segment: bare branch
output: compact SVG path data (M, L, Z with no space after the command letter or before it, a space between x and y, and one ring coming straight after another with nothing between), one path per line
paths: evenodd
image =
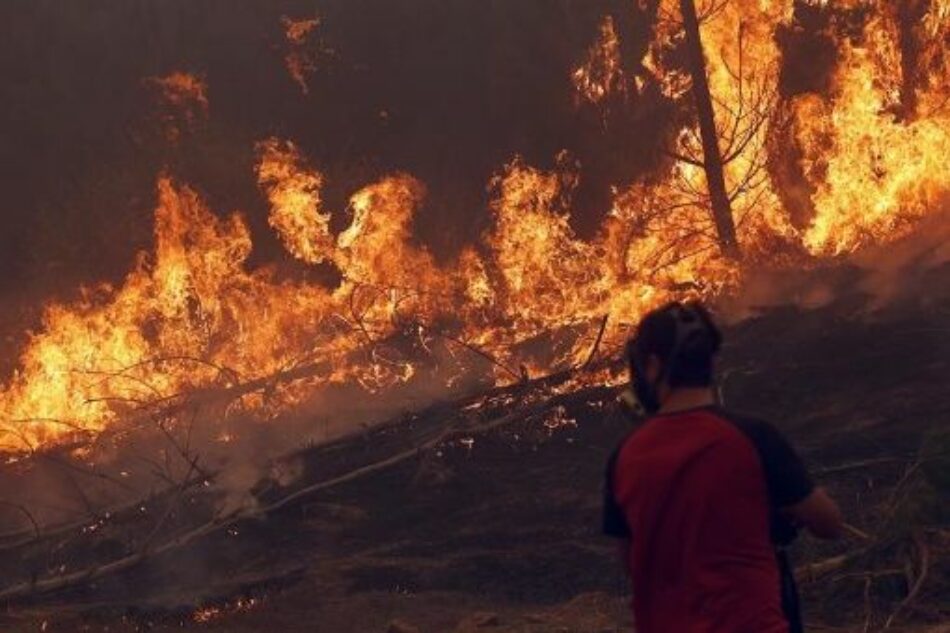
M497 359L487 352L474 345L463 340L450 335L446 333L435 333L446 340L454 343L480 356L500 368L513 377L519 382L523 380L523 375Z
M592 363L596 355L608 323L609 314L605 314L601 321L595 341L590 351L586 360L581 367L583 369L588 369Z
M674 159L700 168L704 167L702 160L677 152L674 150L666 149L662 152L669 157Z
M16 509L28 519L32 526L36 537L39 538L41 534L40 528L32 513L27 508L21 504L2 500L0 500L0 505L2 505Z
M919 594L928 576L930 568L930 550L922 534L918 531L914 536L914 542L918 552L919 566L919 570L916 578L909 592L885 622L882 630L887 630L892 625L905 609L906 609L912 604Z

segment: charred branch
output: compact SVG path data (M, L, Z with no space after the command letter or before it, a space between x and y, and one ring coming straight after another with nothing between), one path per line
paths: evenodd
M315 494L393 467L415 458L443 444L465 437L483 434L539 414L557 405L580 399L590 398L603 389L595 388L537 400L510 413L473 425L465 417L411 448L345 473L304 487L260 507L249 510L236 510L217 516L201 525L154 545L164 523L188 486L187 480L183 481L145 540L145 545L134 552L106 563L59 575L15 584L0 591L0 601L9 602L36 595L53 592L85 584L106 576L126 571L149 559L183 548L213 534L242 522L266 516Z

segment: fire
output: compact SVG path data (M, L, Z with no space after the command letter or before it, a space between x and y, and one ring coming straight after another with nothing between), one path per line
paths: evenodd
M320 19L317 17L307 19L293 20L285 16L281 19L286 29L286 39L290 42L296 44L303 44L311 32L320 25Z
M207 84L200 78L192 74L178 71L162 77L153 77L149 81L161 89L163 100L168 105L185 110L190 115L196 112L207 115L209 104L207 96Z
M425 189L421 183L408 175L396 175L364 188L354 194L350 201L352 220L350 226L338 236L339 255L336 259L348 282L419 293L439 291L445 276L437 271L432 257L425 249L413 245L411 239L411 223L414 212L424 197Z
M764 249L769 257L774 242L792 238L792 229L773 189L768 174L770 133L778 98L779 54L773 36L776 25L786 22L791 16L791 0L746 0L724 3L696 3L700 14L701 36L727 190L742 249L754 260ZM677 55L671 52L681 48L684 35L679 0L666 0L660 5L658 35L648 56L649 66L657 74L662 92L672 100L691 100L689 73L677 62ZM676 139L672 153L678 161L662 186L672 208L697 207L709 213L706 174L702 167L704 158L697 126L683 129ZM695 227L704 221L698 217L690 224Z
M590 103L599 103L612 94L625 92L625 78L621 62L619 37L612 17L606 16L601 23L597 40L590 46L584 63L574 70L572 78L576 91Z
M154 254L141 254L135 268L118 289L105 286L86 292L87 296L73 306L52 305L46 311L42 332L35 334L21 358L21 369L13 376L0 397L0 410L6 423L1 446L7 449L32 449L54 439L97 432L136 412L145 403L170 398L185 391L210 386L229 386L237 381L282 370L298 357L298 342L317 335L314 331L331 300L326 290L272 281L269 271L247 273L242 266L252 247L247 227L239 216L217 219L194 192L163 177L159 181Z
M295 19L283 15L281 22L285 30L285 37L288 49L284 59L287 70L291 77L305 96L309 91L307 77L313 73L317 68L315 55L313 51L307 49L308 41L312 34L321 24L321 20L319 16L309 18Z
M238 214L218 219L194 191L163 176L158 183L154 252L143 254L120 288L98 287L73 306L50 305L41 332L35 335L21 357L21 367L0 396L0 408L7 423L1 446L13 452L99 432L131 417L145 405L204 388L225 388L300 366L307 359L319 359L319 370L264 400L255 392L242 398L242 408L263 417L292 406L321 385L352 380L373 391L413 378L414 361L387 341L410 332L426 341L438 327L448 339L476 347L503 363L531 365L531 357L517 358L517 347L558 329L577 329L543 365L577 363L589 349L592 322L610 313L615 332L663 295L661 278L625 289L617 287L624 274L611 268L635 241L612 240L610 231L591 244L578 239L568 225L567 204L577 178L567 166L555 173L541 173L516 160L493 182L495 226L486 236L485 255L469 249L455 263L441 268L424 248L411 243L411 217L424 195L424 187L409 176L393 176L357 191L350 200L351 225L332 240L319 201L321 177L304 164L292 145L272 140L262 143L258 176L272 203L271 223L291 252L310 262L321 258L338 266L344 279L336 288L277 280L268 268L248 272L245 264L252 247L248 226ZM517 372L500 372L499 380L518 379Z
M208 606L197 609L192 615L192 620L197 623L202 624L210 623L226 615L253 610L261 604L262 600L252 597L244 598L242 597L232 602L221 605Z
M517 323L525 324L538 331L548 330L555 322L564 323L576 307L593 308L596 304L592 297L581 296L595 290L597 268L589 264L594 258L593 247L576 239L569 225L569 197L576 181L576 174L567 167L558 172L545 174L525 165L517 158L493 184L496 195L492 205L495 226L488 239L500 275L502 303L510 306L510 317Z
M266 191L272 208L267 221L279 235L288 251L301 260L313 264L332 258L333 239L329 229L330 215L322 210L320 194L323 183L322 175L302 166L302 158L294 143L281 141L272 138L258 144L259 161L257 169L259 183Z
M345 209L327 209L322 193L327 179L292 141L272 138L257 144L256 180L270 204L268 223L300 266L322 265L340 273L334 283L285 280L268 267L249 269L252 236L242 215L216 216L195 191L165 175L158 179L154 249L141 254L121 285L89 288L75 304L47 306L42 326L23 351L18 370L0 391L0 449L16 453L87 437L130 423L147 407L202 390L226 389L285 374L294 377L273 387L248 389L231 409L263 421L292 410L327 386L350 383L375 393L422 378L436 366L447 385L475 367L502 383L583 365L597 346L614 352L642 312L672 298L711 296L740 286L747 265L808 262L896 239L933 211L950 187L950 177L940 162L950 149L950 120L944 106L948 64L940 51L950 28L948 3L934 1L915 32L923 44L916 76L896 76L892 69L903 68L894 17L882 1L865 22L862 36L842 43L831 92L780 96L781 55L774 36L776 26L794 21L792 0L716 3L700 27L725 179L744 259L732 260L720 254L697 130L687 123L677 132L665 161L647 180L616 184L611 209L592 239L581 239L571 226L571 208L584 167L564 151L548 172L515 157L488 183L490 228L453 260L439 261L413 237L413 219L426 197L426 185L407 173L390 174L354 190ZM627 90L616 25L605 18L584 61L568 79L583 99L604 107L609 96ZM689 79L670 52L682 38L677 0L663 2L655 42L644 62L666 99L689 100ZM793 223L775 181L775 163L788 156L784 143L793 143L812 214ZM206 85L191 75L176 74L155 82L185 112L207 113ZM285 21L288 42L302 46L320 21ZM834 2L815 2L813 10L836 11ZM233 428L216 435L233 441Z
M617 343L645 310L677 294L710 294L714 285L704 287L692 281L707 271L725 287L732 278L709 246L708 238L689 224L697 215L690 211L669 212L657 193L636 187L619 196L596 237L589 242L578 239L570 225L571 199L579 178L578 165L562 153L557 170L546 173L530 167L517 158L491 184L494 228L485 236L490 258L472 269L464 270L462 276L470 281L469 297L482 293L492 297L492 315L487 325L470 316L468 322L478 325L471 337L502 355L503 351L557 331L563 334L553 360L554 365L579 365L587 357L599 322L608 316L607 339ZM703 245L694 251L675 250L691 243ZM576 336L567 336L566 331L575 331ZM508 360L524 363L524 358Z
M946 98L942 91L948 72L943 52L948 12L946 2L932 2L919 25L909 25L922 44L917 65L903 64L897 11L889 3L870 0L813 0L801 3L828 12L861 9L869 12L859 40L837 36L840 57L831 94L807 93L793 97L788 105L793 135L801 154L800 166L811 190L809 203L813 210L807 226L794 231L769 179L761 178L736 197L741 206L743 198L754 202L751 216L761 227L745 244L753 247L771 232L797 244L815 256L848 253L864 245L900 238L924 216L932 212L949 184L936 158L945 153L950 122L943 111ZM709 73L719 122L734 120L756 90L763 95L777 87L777 50L771 34L774 24L789 24L794 2L728 2L702 26ZM739 174L755 172L756 156L779 150L768 148L771 121L757 127L726 172L733 188ZM695 158L695 134L683 134L680 152ZM760 102L766 119L780 111L772 96ZM729 155L735 136L724 130L724 155ZM744 82L742 68L754 64L759 69ZM667 39L675 39L676 25L668 31Z
M151 77L145 81L157 90L161 109L160 115L166 138L172 142L176 142L185 130L191 129L198 121L208 118L209 102L207 96L207 85L205 81L194 74L178 71L162 77Z
M839 93L829 100L810 95L795 102L799 141L805 150L804 170L817 189L813 199L816 214L803 239L810 252L818 254L838 254L855 250L863 245L899 238L939 205L939 201L950 188L950 177L942 160L950 150L950 117L944 108L946 68L923 66L921 88L917 88L918 112L900 114L894 109L901 100L899 85L895 85L895 68L900 68L899 52L894 48L895 26L882 16L874 16L865 27L865 40L859 45L843 44L842 59L836 78ZM929 48L940 50L947 27L946 7L935 2L925 22L932 37Z
M919 25L910 25L922 42L918 67L902 65L898 16L889 3L859 0L845 2L815 1L804 3L825 11L861 8L870 11L859 42L839 37L841 53L831 95L802 94L787 103L793 135L801 153L800 166L812 191L809 202L814 211L805 227L795 228L770 176L769 165L784 148L771 142L772 129L785 124L778 94L780 55L774 36L775 26L792 23L794 2L790 0L737 0L724 3L696 3L703 17L701 31L727 186L744 251L755 258L759 252L768 257L774 245L796 246L816 256L849 253L865 245L898 239L937 207L950 182L940 162L948 148L950 121L946 112L945 84L950 71L943 49L950 27L950 4L932 1ZM686 128L677 138L673 150L678 162L654 192L668 197L670 209L692 205L709 212L698 130ZM672 100L688 98L689 78L668 54L683 39L678 0L666 0L660 4L657 35L643 65L656 75L662 92ZM587 66L574 72L576 90L594 102L616 86L602 80L594 94L590 89L591 68L613 69L618 67L616 36L607 20L592 47ZM900 112L902 101L910 101L913 112ZM696 228L706 221L697 216L688 223ZM578 78L587 78L588 84L577 83Z

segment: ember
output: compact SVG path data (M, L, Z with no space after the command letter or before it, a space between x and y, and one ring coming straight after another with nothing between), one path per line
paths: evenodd
M320 25L321 21L319 17L292 19L284 15L280 20L285 28L285 34L288 50L285 56L285 64L288 72L305 96L310 91L306 79L317 70L317 56L309 41L312 34ZM333 52L325 48L318 51L324 55L328 55Z
M260 600L256 598L240 598L233 602L218 606L210 606L198 609L193 614L192 619L198 623L209 623L225 615L252 610L260 604Z

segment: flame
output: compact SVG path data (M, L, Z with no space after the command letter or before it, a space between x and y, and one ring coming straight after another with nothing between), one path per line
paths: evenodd
M569 224L568 197L576 182L576 175L568 169L546 174L526 166L519 158L508 166L504 175L496 178L492 185L496 195L492 207L495 225L488 238L501 283L502 303L510 306L508 316L520 324L530 324L533 329L546 330L554 321L562 322L566 312L577 306L590 307L593 302L580 296L594 290L596 267L589 266L593 255L591 246L577 240Z
M158 181L158 205L155 218L155 251L140 255L135 268L118 289L105 286L87 292L85 297L74 305L51 305L45 312L42 331L34 335L20 359L21 366L0 397L4 433L0 446L9 449L35 448L47 442L101 430L136 411L140 405L202 387L224 385L282 370L300 355L300 342L318 334L316 325L330 306L330 294L321 288L274 282L268 271L249 273L242 267L252 247L247 226L238 215L217 219L194 192L164 177Z
M284 59L287 70L293 80L300 88L304 95L308 94L309 90L307 79L317 68L315 53L307 48L309 39L313 33L321 24L321 18L317 16L309 18L295 19L283 16L281 22L285 30L285 39L287 43L288 49Z
M270 222L289 250L306 262L330 261L344 274L336 289L312 283L278 281L268 268L250 271L245 266L252 247L249 230L240 215L217 218L194 191L163 176L158 182L154 251L140 254L136 266L120 286L93 289L77 304L49 306L41 333L35 334L21 357L21 367L0 395L0 411L6 422L0 448L16 452L99 432L129 418L143 406L204 388L223 388L269 376L315 358L324 369L265 399L253 392L242 399L241 408L265 418L294 406L321 385L353 381L374 392L414 378L415 360L387 342L409 331L425 339L432 328L443 327L449 338L477 348L510 368L499 372L499 381L520 378L512 363L531 373L582 360L592 342L582 336L570 335L544 363L517 355L518 346L551 332L575 326L588 333L591 323L610 313L614 339L646 308L670 295L669 280L688 277L696 257L658 263L671 269L640 280L622 267L643 264L650 249L663 250L656 236L637 235L618 240L617 223L629 221L632 208L619 207L600 237L588 243L575 237L567 210L578 173L566 155L554 172L541 172L516 159L492 182L494 226L484 235L485 247L465 251L456 262L442 266L410 237L413 214L426 193L421 183L406 175L390 176L353 194L350 201L351 224L334 239L328 229L328 214L320 211L320 174L306 166L294 145L272 139L259 144L258 178L272 202Z
M158 92L161 111L160 116L166 137L171 143L179 140L184 130L193 128L198 121L208 118L209 102L207 96L207 85L205 81L193 74L179 71L160 77L149 77L145 83L155 88Z
M234 407L263 421L295 408L327 385L355 384L373 393L415 380L436 364L449 385L477 359L501 383L584 364L596 346L614 352L643 312L673 298L712 296L741 286L745 266L800 264L895 240L936 209L950 187L950 176L939 161L950 151L950 116L945 105L949 64L941 50L950 30L950 1L933 1L914 33L922 45L918 65L902 63L896 18L885 2L861 2L869 11L861 36L841 41L832 91L782 98L779 89L781 57L774 36L775 26L793 21L792 0L710 3L701 30L728 190L745 259L741 263L721 256L706 190L702 151L694 125L683 125L669 147L669 158L650 178L616 185L610 211L591 239L580 239L572 226L571 207L584 167L563 151L550 171L539 169L516 156L488 183L490 226L454 260L440 261L413 238L413 224L427 187L408 173L392 174L354 190L345 209L327 209L322 196L325 177L292 141L270 138L257 144L256 180L270 203L268 223L300 266L323 264L340 272L335 284L284 280L268 267L250 269L251 234L242 215L217 216L192 189L165 176L158 178L154 249L141 253L122 284L87 289L76 303L48 305L42 326L22 352L19 368L0 392L0 449L14 453L54 445L131 423L143 408L197 391L227 388L295 370L298 379L274 388L249 390ZM613 22L605 17L585 60L569 78L582 98L606 108L607 96L629 89L619 59L620 42ZM671 53L681 39L677 0L663 0L655 43L644 62L667 100L689 100L688 79ZM814 214L793 225L773 177L775 161L788 157L778 138L793 144ZM178 106L207 112L204 83L178 73L157 82ZM320 22L286 20L288 42L302 45ZM835 11L844 4L815 0L814 10ZM233 440L232 428L218 435Z
M192 74L178 71L162 77L153 77L148 80L160 89L164 102L170 105L195 111L207 115L209 104L207 97L207 85L205 81Z
M918 91L918 112L901 116L895 111L901 100L900 93L900 54L895 45L896 26L882 15L875 15L865 27L865 39L861 45L842 44L842 59L836 75L837 94L826 100L810 94L794 103L799 143L804 148L803 169L816 188L813 200L817 215L803 237L806 247L815 254L837 254L854 251L862 246L897 239L905 235L920 220L937 209L940 198L950 190L950 177L942 162L950 148L950 115L944 106L946 69L932 61L942 44L947 25L947 6L934 2L925 22L930 38L927 55L932 60L920 69L924 78Z
M249 611L254 609L262 603L262 599L251 597L242 597L230 603L207 606L196 609L192 615L192 620L197 623L202 624L206 624L214 621L224 616L236 613Z
M912 27L922 43L915 87L911 88L917 112L898 114L908 79L894 69L902 69L898 16L889 3L878 0L814 1L803 3L822 10L870 10L862 38L856 43L843 37L832 95L801 94L788 103L793 134L801 153L800 166L811 189L810 202L815 211L805 227L796 230L778 195L768 165L784 147L769 146L773 126L783 124L778 94L780 57L774 36L775 27L792 21L794 4L791 0L738 0L722 3L697 3L702 19L701 31L726 180L743 250L754 259L774 257L774 249L801 249L815 255L847 254L865 245L899 239L936 208L950 183L939 161L947 152L950 129L945 88L950 69L943 47L950 29L950 2L932 1L920 24ZM709 211L698 130L687 127L678 136L671 151L678 161L654 193L667 198L672 209L690 205ZM660 5L657 35L643 65L656 76L663 94L672 100L688 99L689 76L668 55L683 39L678 0L664 0ZM613 40L601 33L591 51L614 51ZM574 74L576 90L588 97L589 86L576 79L596 75L578 70ZM687 223L697 229L707 221L699 215Z
M701 35L721 154L724 165L725 183L743 251L754 259L765 249L767 258L775 240L793 239L793 230L775 192L768 173L770 132L778 99L779 53L774 41L774 27L791 19L791 0L744 0L724 3L697 3L701 21ZM675 141L674 154L680 158L666 185L674 192L675 205L696 205L710 214L699 127L683 129ZM658 46L679 47L683 36L678 0L668 0L661 4ZM661 69L663 93L674 98L691 98L689 76L681 67Z
M626 90L625 79L621 61L620 42L613 19L609 14L601 22L597 39L588 49L585 61L574 70L571 77L576 91L589 102L596 104L601 102L612 94L622 93Z
M426 189L420 182L407 175L396 175L364 188L353 195L350 201L352 220L350 226L340 234L337 241L339 249L338 264L350 282L418 291L429 290L437 293L443 277L436 269L433 258L424 248L414 246L411 241L411 223L414 212L424 197Z
M258 182L266 190L271 206L268 222L278 234L289 252L305 262L313 264L330 259L334 241L329 229L330 215L322 210L320 194L324 179L320 173L303 167L300 152L292 142L282 142L274 137L258 144L259 161L257 166Z

